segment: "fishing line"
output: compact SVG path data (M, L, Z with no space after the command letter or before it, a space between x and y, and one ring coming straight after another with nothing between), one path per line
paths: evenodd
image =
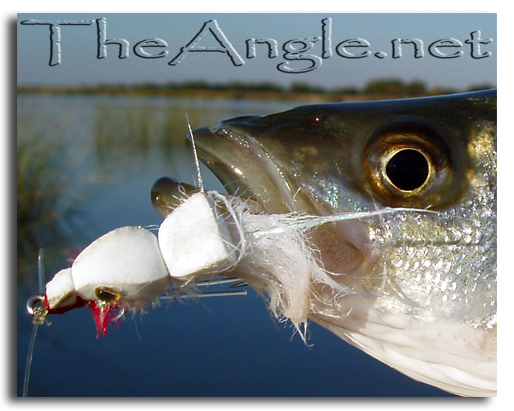
M34 324L32 330L30 340L26 362L26 366L24 375L23 392L23 397L28 397L28 392L31 366L36 337L39 325L40 324Z
M41 247L39 251L38 260L38 280L39 284L38 286L39 296L30 299L26 306L30 314L34 316L33 323L33 327L30 339L25 368L23 388L23 397L28 397L28 393L30 376L31 367L36 338L39 325L45 321L46 317L46 310L44 309L44 305L41 299L45 292L44 271L44 251ZM38 301L43 306L35 306Z
M186 118L190 136L191 136L191 139L194 156L197 173L198 182L200 190L203 194L204 188L203 181L200 169L200 165L197 152L193 133L189 120L187 113L185 113Z

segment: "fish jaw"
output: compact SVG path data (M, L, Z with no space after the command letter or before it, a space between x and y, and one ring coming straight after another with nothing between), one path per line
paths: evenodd
M496 396L497 388L497 361L496 354L497 332L496 326L489 330L480 330L450 320L429 321L399 313L384 313L374 308L374 301L366 300L348 295L346 303L352 307L351 313L342 321L325 315L316 315L312 320L331 331L345 341L357 347L377 359L417 381L429 384L459 396L484 397Z
M495 396L496 392L496 91L455 96L376 103L309 106L270 116L237 118L220 123L212 133L207 129L196 129L194 134L200 158L224 183L229 193L255 200L267 214L295 212L319 215L367 211L392 206L429 207L441 214L434 215L404 212L372 219L352 220L320 227L312 235L311 241L320 250L324 267L330 272L343 274L336 279L357 293L335 301L328 289L313 289L313 293L323 298L313 299L309 319L327 328L344 340L412 378L462 396ZM442 145L449 153L450 172L448 181L441 188L445 195L428 197L424 203L406 197L392 203L379 192L374 192L362 166L370 139L382 123L395 124L400 120L412 124L424 124L440 132ZM433 262L434 273L413 266L418 272L394 266L408 260L395 258L401 253L408 257L417 241L432 243L430 238L442 234L453 238L435 249L448 259L469 254L487 256L483 261L468 255L459 264L477 267L476 281L450 271L450 278L437 283L438 292L434 298L425 289L436 288L434 277L445 275ZM467 231L484 232L473 237L490 248L473 248L461 239ZM485 216L480 228L468 226L469 211ZM447 290L452 287L465 290L465 295L451 295ZM444 224L458 228L445 234L440 231ZM418 257L417 265L428 263L426 258ZM386 278L385 288L381 290L379 278ZM337 153L343 153L344 163L337 158ZM475 151L486 154L475 157Z

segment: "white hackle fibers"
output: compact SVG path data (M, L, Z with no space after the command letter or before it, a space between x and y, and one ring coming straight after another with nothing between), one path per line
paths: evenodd
M159 233L159 240L164 259L169 268L175 265L174 269L169 271L181 272L180 276L171 276L177 279L186 280L186 284L193 283L230 272L250 284L257 292L267 295L270 309L279 320L290 320L304 340L309 313L314 311L314 305L319 310L320 301L316 291L326 287L330 290L331 300L325 303L332 304L347 294L359 294L367 297L371 296L353 290L335 281L330 272L325 270L318 251L309 239L309 231L327 222L364 216L347 214L327 217L305 216L294 214L254 214L244 201L237 197L229 197L213 191L195 194L185 201L168 217L173 219L175 228L173 238L177 232L176 224L180 225L182 230L187 226L195 225L194 241L187 241L188 257L185 259L175 253L175 257L169 257L173 251L160 240L169 236L167 229L171 224L163 224ZM212 259L206 258L205 250L209 248L205 242L206 237L215 244L221 252L213 254ZM212 208L208 214L202 206L203 217L197 219L192 211L200 204L209 204ZM201 264L191 260L195 254L202 257ZM187 267L176 268L181 261L187 261ZM211 225L215 217L219 229L215 230ZM209 222L203 227L199 222ZM219 242L223 242L224 247L219 247ZM204 245L195 248L195 243ZM204 198L203 202L198 200L200 196ZM186 210L191 206L191 214ZM318 300L313 304L313 297Z

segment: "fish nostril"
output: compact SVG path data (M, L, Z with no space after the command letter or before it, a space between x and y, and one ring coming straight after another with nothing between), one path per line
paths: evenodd
M393 155L386 164L385 172L392 185L403 191L413 191L418 189L424 185L428 178L429 174L429 166L427 158L419 151L414 149L402 149Z

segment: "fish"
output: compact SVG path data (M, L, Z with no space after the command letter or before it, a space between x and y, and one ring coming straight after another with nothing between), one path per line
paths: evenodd
M238 117L220 122L215 128L200 127L193 130L195 148L201 161L215 173L230 195L250 201L261 213L329 216L359 213L365 217L331 221L312 230L310 239L325 270L338 285L354 292L342 296L325 284L310 284L307 319L331 331L343 340L411 378L460 396L495 396L497 361L497 278L496 220L497 184L496 89L442 96L380 101L331 103L300 106L278 114ZM238 275L256 289L263 288L241 271ZM389 212L371 214L378 209Z

